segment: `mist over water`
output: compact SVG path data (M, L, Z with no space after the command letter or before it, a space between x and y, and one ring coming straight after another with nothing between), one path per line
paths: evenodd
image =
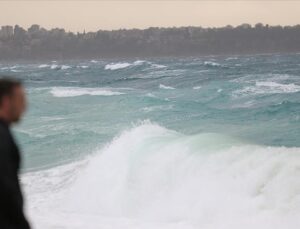
M21 125L17 126L14 131L24 152L24 169L22 178L27 198L27 212L35 228L196 228L263 228L299 228L300 194L300 118L300 55L262 55L258 56L229 56L223 57L99 60L53 61L37 63L22 62L0 63L0 73L19 76L24 80L29 98L29 110Z

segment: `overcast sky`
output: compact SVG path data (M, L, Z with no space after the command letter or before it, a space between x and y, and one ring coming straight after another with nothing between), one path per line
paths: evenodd
M256 1L252 0L240 1L233 1L227 0L219 1L187 0L183 1L179 0L142 0L130 1L124 0L118 1L114 0L108 1L103 0L87 1L73 0L63 1L59 0L47 1L35 0L37 1L15 0L6 1L0 0L0 25L13 25L17 24L27 29L32 24L36 23L46 28L60 27L72 31L96 31L100 29L139 28L155 27L186 26L192 26L215 27L224 26L228 24L235 25L246 23L254 24L260 22L272 25L291 25L300 24L300 1L291 1L279 0L275 1L267 0Z

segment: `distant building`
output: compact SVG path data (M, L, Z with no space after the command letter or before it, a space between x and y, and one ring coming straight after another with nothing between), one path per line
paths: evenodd
M255 28L257 29L261 29L265 26L261 23L257 23L256 25L255 23Z
M0 35L0 39L5 39L9 38L13 36L14 30L13 26L2 26L1 28Z
M246 29L250 29L253 27L249 24L246 23L242 24L236 27L239 28Z
M59 36L63 37L65 34L65 30L63 29L57 28L52 29L50 30L50 34L52 34L54 36L58 37Z
M28 27L28 32L30 35L33 34L37 34L39 32L40 28L40 26L36 24L33 24L29 29Z
M21 27L17 25L15 25L14 30L14 36L21 39L24 39L26 34L26 30Z

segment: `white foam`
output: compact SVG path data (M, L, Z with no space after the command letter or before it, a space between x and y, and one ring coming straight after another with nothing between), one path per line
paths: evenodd
M173 105L158 105L156 106L145 107L141 109L141 110L145 112L149 112L158 111L156 110L164 111L173 109Z
M161 84L160 83L159 88L163 89L167 89L171 90L176 89L174 87L163 85L165 84Z
M47 64L46 64L42 64L37 67L39 68L46 68L51 66Z
M193 88L194 90L198 90L202 88L201 86L194 86Z
M30 218L36 228L59 228L63 229L74 228L111 228L150 229L155 228L186 229L238 229L242 228L251 229L255 228L260 229L298 229L300 224L299 214L300 210L300 148L271 147L250 145L245 144L225 136L216 134L203 134L187 136L151 123L144 123L119 135L109 144L89 159L84 166L52 169L48 172L38 172L25 176L25 185L29 198L28 202Z
M222 66L220 64L212 61L206 61L205 60L204 65L208 66L217 67L218 66Z
M97 96L107 96L120 95L125 93L123 93L110 90L112 89L102 88L91 88L71 87L53 87L50 91L51 94L56 97L73 97L86 95Z
M115 70L127 68L127 67L140 65L146 62L146 61L141 60L137 60L132 63L125 62L111 63L104 66L105 70Z
M59 66L55 64L53 64L49 67L52 69L59 69Z
M256 82L256 86L262 88L267 88L274 92L278 92L289 93L294 93L300 91L300 86L298 85L293 84L295 83L289 84L282 84L274 82Z
M12 70L20 67L21 66L15 65L13 66L11 66L10 69Z
M72 67L67 65L62 65L61 68L63 70L70 69Z
M146 61L142 60L136 60L138 61L134 61L133 64L136 65L140 65L144 63L146 63Z
M63 65L54 64L50 65L40 65L39 68L43 68L50 67L50 69L55 70L66 70L72 68L72 67L68 65Z
M1 70L7 70L11 68L8 67L2 67Z
M232 82L245 83L249 83L256 84L256 82L266 82L281 83L281 84L288 80L293 81L298 81L296 80L300 77L296 75L284 74L280 74L270 73L268 74L247 74L242 76L244 77L240 77L230 80Z
M230 57L226 58L226 60L237 60L239 58L237 57Z
M233 94L235 96L253 94L271 94L290 93L295 93L300 91L300 86L293 83L289 84L283 84L275 82L269 81L259 81L255 83L255 86L248 86L238 90L234 91Z
M127 63L113 63L105 65L105 70L114 70L126 68L132 65L133 64Z
M167 66L159 64L152 64L151 66L158 69L162 68L166 68Z
M86 65L85 65L76 66L79 68L86 69L90 67Z
M19 66L16 65L12 66L2 67L1 70L9 70L13 72L18 72L18 71L14 69L21 67Z

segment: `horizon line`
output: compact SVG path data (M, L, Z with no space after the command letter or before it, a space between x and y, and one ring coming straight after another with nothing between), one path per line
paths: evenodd
M87 33L92 32L105 31L109 31L130 30L145 30L153 28L164 29L188 28L189 27L197 28L210 29L216 29L230 27L236 28L243 25L249 25L252 27L250 28L255 28L255 25L260 24L264 26L277 27L275 26L286 27L292 27L299 26L300 24L300 23L294 24L272 24L260 22L252 23L250 23L245 22L237 25L232 25L230 24L222 26L210 26L192 25L172 26L149 26L144 28L132 27L125 28L123 27L112 29L103 29L99 28L98 30L92 30L86 31L88 30L84 29L81 31ZM37 25L42 29L48 30L59 29L63 29L68 32L76 33L80 33L80 31L74 31L65 29L67 28L55 26L50 28L45 27L37 23L33 23L28 27L24 27L18 24L13 24L15 25L9 24L0 25L0 31L2 27L9 26L13 27L18 26L22 28L27 30L32 27L32 26Z

